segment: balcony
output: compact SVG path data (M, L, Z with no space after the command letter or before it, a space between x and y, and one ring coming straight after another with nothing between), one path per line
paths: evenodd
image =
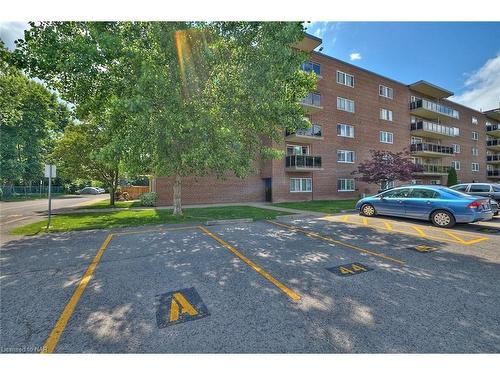
M438 165L428 164L417 164L424 169L420 172L415 172L414 175L418 175L422 176L429 175L427 176L438 175L447 175L449 171L452 168L449 166Z
M322 43L322 39L307 33L304 33L304 38L298 42L293 45L292 47L306 52L311 52L316 48Z
M493 170L488 170L487 172L487 176L488 178L492 178L496 179L500 178L500 169L495 169Z
M425 137L439 139L451 137L455 137L459 135L459 129L455 127L451 127L431 122L421 120L411 124L411 129L412 135Z
M486 158L486 162L489 164L500 164L500 154L494 154L492 155L487 155Z
M305 143L309 143L316 140L323 140L322 129L321 125L313 124L311 128L306 130L298 130L295 132L291 132L286 130L285 136L285 140Z
M437 157L450 156L454 155L453 148L448 146L443 146L438 144L428 143L419 143L415 144L410 144L410 150L413 156L433 157Z
M301 102L302 105L308 113L313 113L323 109L321 105L321 95L318 93L309 93Z
M286 162L285 171L296 171L301 172L303 171L308 172L306 171L322 170L322 160L321 156L301 155L286 155Z
M489 149L496 150L500 150L500 139L495 139L491 140L487 140L486 148L487 147Z
M455 119L459 119L459 112L449 107L424 99L420 99L410 103L410 113L416 116L429 119L436 120L440 119L440 122L447 122L451 121Z
M500 137L500 125L498 124L493 124L495 125L490 125L486 126L486 133L489 135L497 137Z

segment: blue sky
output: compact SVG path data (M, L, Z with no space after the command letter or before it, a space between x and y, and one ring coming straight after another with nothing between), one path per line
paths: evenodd
M423 79L454 92L455 96L451 99L473 108L485 110L500 107L500 23L474 22L420 22L313 22L306 25L308 32L323 39L323 53L349 62L372 71L405 83L411 83ZM0 22L0 37L10 49L15 39L22 37L27 24L23 22Z
M306 24L307 32L323 38L323 53L405 83L411 83L423 79L452 91L456 94L452 99L465 105L484 110L499 106L500 98L500 23L444 22L439 23L435 22L313 22Z

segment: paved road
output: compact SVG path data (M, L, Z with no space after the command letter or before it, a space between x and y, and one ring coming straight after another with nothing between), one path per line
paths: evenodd
M7 233L15 227L37 221L42 219L46 216L46 212L48 205L48 199L40 199L39 200L12 202L0 202L0 243L4 243L8 240L14 238ZM55 209L75 207L82 205L88 204L92 201L105 199L109 199L109 194L97 195L69 196L58 197L52 200L52 208Z
M481 231L481 227L460 226L452 230L438 230L425 223L387 219L387 226L375 221L355 223L354 218L339 219L313 217L285 217L273 222L262 221L246 224L219 225L207 227L163 226L77 232L42 235L9 242L4 249L1 263L0 352L37 352L46 344L49 351L80 353L84 352L235 353L261 352L366 353L500 353L500 269L499 234ZM420 229L402 230L404 224ZM490 225L500 228L498 221Z

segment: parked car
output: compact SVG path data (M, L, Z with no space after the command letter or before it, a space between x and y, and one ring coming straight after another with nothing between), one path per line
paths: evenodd
M356 207L361 215L368 216L382 215L404 217L431 221L435 226L448 228L453 226L457 223L468 223L492 219L493 214L488 199L469 195L446 187L434 185L411 185L413 186L400 187L388 190L373 196L364 198L357 202Z
M476 196L482 196L491 198L490 204L491 204L494 215L498 215L499 211L500 191L500 184L486 183L464 183L460 184L456 184L450 188L465 193Z
M84 195L89 194L94 195L101 194L105 191L101 191L101 190L105 190L95 187L84 187L76 192L77 194Z

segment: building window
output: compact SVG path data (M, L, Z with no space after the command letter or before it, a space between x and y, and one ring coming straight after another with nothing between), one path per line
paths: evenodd
M310 178L291 178L290 181L290 192L312 192L312 179Z
M352 87L354 87L354 76L340 71L337 71L337 83L347 86Z
M308 146L288 145L287 146L287 155L308 155L309 153L309 148Z
M441 180L439 179L433 179L435 180L430 180L430 184L433 185L441 185Z
M475 147L472 147L472 155L474 156L478 156L479 154L479 148Z
M337 109L344 111L355 113L355 105L353 100L345 99L346 98L337 97Z
M321 107L321 95L318 93L309 93L303 100L302 98L302 103L308 105L316 106L317 107Z
M423 138L419 137L411 137L411 144L419 144L423 142Z
M471 165L472 167L472 171L474 172L478 172L479 170L479 163L474 163L474 161Z
M461 146L458 144L452 144L453 152L456 153L460 153L461 151Z
M317 75L319 76L321 72L320 68L320 64L314 62L308 61L307 61L302 64L301 69L306 72L313 72Z
M339 178L337 187L339 192L355 191L355 184L354 179L340 179Z
M343 137L355 138L354 137L354 127L350 125L344 124L339 124L341 123L337 124L337 135Z
M452 160L451 165L454 169L458 171L459 169L460 171L460 161L453 161Z
M479 134L478 132L474 132L473 130L472 135L472 139L474 140L478 140L479 138Z
M478 119L474 116L472 116L472 123L473 125L477 125L478 123Z
M382 143L386 143L393 144L393 133L384 131L380 131L380 142Z
M393 114L391 110L381 108L380 111L380 119L386 120L388 121L392 121L393 119Z
M386 98L393 99L393 89L383 85L379 85L379 96L385 97Z
M337 162L342 163L354 163L355 157L355 153L354 151L342 150L337 150Z
M382 181L380 185L381 190L385 190L394 188L395 186L395 182L393 181Z

